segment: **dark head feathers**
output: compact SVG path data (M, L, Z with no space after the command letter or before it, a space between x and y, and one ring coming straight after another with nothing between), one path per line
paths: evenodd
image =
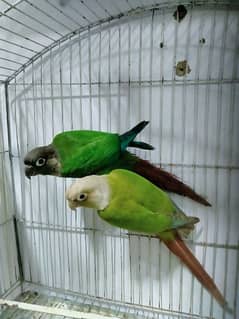
M40 174L43 175L59 175L60 170L60 166L59 157L53 145L49 144L51 145L38 147L33 149L29 152L27 154L24 159L24 164L26 165L25 170L25 175L29 178L32 176Z

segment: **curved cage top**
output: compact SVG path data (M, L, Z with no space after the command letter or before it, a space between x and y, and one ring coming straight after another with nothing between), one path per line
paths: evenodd
M83 1L71 0L46 0L42 1L30 0L0 0L0 28L1 32L0 43L0 83L9 82L29 65L39 58L45 53L69 39L80 33L100 26L109 24L109 22L127 18L133 19L136 16L143 14L151 13L155 10L161 10L165 11L177 8L177 1L127 0L120 1L98 0ZM210 1L200 0L192 1L180 1L180 5L184 5L189 8L198 7L205 9L213 6L222 9L238 9L239 5L237 1L223 0Z

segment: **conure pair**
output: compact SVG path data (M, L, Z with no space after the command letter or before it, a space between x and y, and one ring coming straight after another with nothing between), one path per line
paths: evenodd
M158 236L166 245L169 249L183 261L202 284L216 299L222 306L226 306L226 301L210 277L185 244L182 238L187 236L194 228L199 219L194 217L187 217L176 205L163 190L186 196L206 206L211 206L205 199L173 175L127 151L127 147L133 147L150 150L154 147L144 142L135 141L135 137L149 122L143 121L127 132L121 135L112 133L84 130L63 132L55 136L51 144L47 146L38 147L32 150L26 155L24 162L26 166L25 173L28 178L34 175L52 175L64 177L81 177L67 190L66 195L70 208L74 209L81 206L94 208L98 210L99 216L107 222L115 226L130 230Z

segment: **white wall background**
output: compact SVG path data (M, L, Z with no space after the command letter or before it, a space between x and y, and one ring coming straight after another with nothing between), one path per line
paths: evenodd
M239 17L237 12L217 10L195 10L191 11L179 25L172 17L172 12L155 12L153 16L138 18L77 36L53 49L35 62L9 84L10 130L11 134L17 214L21 231L20 236L25 280L38 284L107 298L200 315L218 318L233 318L226 314L183 266L155 239L129 235L104 223L91 210L78 210L76 214L68 210L64 197L65 189L72 181L53 177L35 177L28 181L24 175L23 158L27 151L36 146L50 143L55 134L64 130L79 129L90 129L123 132L141 120L150 120L150 126L141 133L141 140L154 144L156 151L136 153L172 171L209 200L213 205L211 209L205 208L186 199L175 196L176 202L190 215L198 216L201 222L193 236L192 250L210 273L232 307L236 307L238 276L238 176L239 161L238 138L239 101L238 78L238 33ZM175 63L186 59L192 71L184 79L175 75ZM199 42L202 37L206 40L205 45Z

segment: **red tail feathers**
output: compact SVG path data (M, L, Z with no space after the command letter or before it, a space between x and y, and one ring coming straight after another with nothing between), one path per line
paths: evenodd
M226 302L224 298L215 284L213 280L207 273L202 266L189 249L181 238L179 236L174 239L175 240L163 241L168 248L172 252L181 259L182 262L190 269L193 274L200 282L212 295L219 303L221 305L224 307L226 306Z
M164 190L188 197L195 201L196 201L206 206L211 206L211 204L205 199L188 186L182 182L174 175L156 166L145 160L136 157L137 161L133 167L132 170L150 181L157 186Z

